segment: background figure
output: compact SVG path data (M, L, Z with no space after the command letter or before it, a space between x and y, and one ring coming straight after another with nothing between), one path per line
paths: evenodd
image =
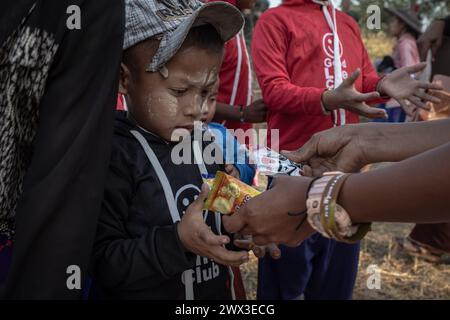
M394 65L396 69L403 67L410 66L420 63L419 51L417 47L416 40L421 31L421 23L416 13L410 10L403 10L386 8L386 11L392 15L389 26L390 33L397 39L392 56L394 61ZM407 115L411 117L414 113L416 107L412 105L407 109L402 108L397 102L392 99L386 103L386 107L389 118L389 122L404 122Z
M80 299L89 263L102 196L112 137L113 106L117 96L118 78L124 27L124 2L103 0L19 1L2 0L0 4L0 88L1 160L0 179L2 183L0 199L0 269L2 273L7 271L12 248L11 262L5 285L5 297L9 299ZM66 12L73 5L78 6L82 13L81 29L69 30L68 23L74 18ZM67 279L72 275L73 281Z
M349 15L358 22L359 20L359 15L351 8L352 4L352 1L350 0L342 0L341 4L342 12L343 12Z
M229 129L238 129L247 130L252 128L252 123L266 122L266 107L262 100L258 100L252 103L252 73L251 64L244 35L244 29L237 36L225 44L225 50L223 62L219 75L220 83L217 99L217 107L214 121L220 123ZM255 3L255 0L227 0L226 2L234 5L242 11L248 9L252 9ZM250 141L238 141L242 144L251 142Z
M400 249L413 256L421 258L430 262L440 262L442 258L443 254L450 253L450 223L440 223L436 224L416 224L407 238L396 238L396 242ZM427 49L431 49L434 56L432 67L432 74L450 77L450 63L448 57L450 53L450 16L445 19L439 20L432 23L432 24L419 39L418 43L421 49L422 56L426 58ZM450 96L450 86L448 85L443 87L447 91L447 96ZM447 106L446 108L448 116L449 99L447 99Z
M332 112L327 114L321 106L322 94L326 88L333 89L334 83L333 56L333 32L326 20L322 6L310 0L285 0L280 7L269 9L262 15L255 28L252 46L252 55L255 69L264 99L268 106L268 129L279 129L280 150L293 150L299 148L315 133L330 128L335 124L354 123L359 121L358 114L349 112ZM260 260L258 279L258 299L298 299L302 294L305 299L351 299L358 266L359 244L352 245L342 244L315 234L297 248L280 247L282 253L280 260L274 260L269 257ZM359 34L357 23L350 16L336 11L336 22L342 47L342 70L348 76L360 67L363 75L355 84L356 89L365 92L374 91L379 79L372 66ZM272 137L268 136L269 148Z

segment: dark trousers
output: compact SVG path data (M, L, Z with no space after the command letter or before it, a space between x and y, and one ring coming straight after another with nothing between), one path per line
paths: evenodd
M414 240L419 242L430 246L434 248L442 250L450 253L450 223L440 223L436 224L416 224L409 236Z
M262 300L277 299L287 300L294 299L303 294L306 300L351 299L357 273L360 243L352 245L337 242L315 234L303 242L300 246L293 248L282 246L281 250L282 256L278 261L268 257L259 260L258 289L257 297Z

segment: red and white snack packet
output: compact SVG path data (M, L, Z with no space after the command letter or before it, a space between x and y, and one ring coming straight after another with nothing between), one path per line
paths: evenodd
M261 174L268 176L272 176L280 174L283 174L291 176L300 176L304 175L303 165L291 161L284 156L275 151L270 149L266 147L260 147L250 152L250 160L252 164L254 164Z

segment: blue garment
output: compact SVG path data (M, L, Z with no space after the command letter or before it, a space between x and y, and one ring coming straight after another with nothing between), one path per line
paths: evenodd
M395 107L386 108L385 104L381 104L377 106L377 107L381 108L387 111L388 119L373 119L372 122L381 122L398 123L405 122L406 117L406 113L405 112L401 106Z
M252 166L249 162L248 156L245 149L239 143L236 138L229 132L227 128L218 123L212 122L208 124L209 131L211 131L215 138L217 143L221 149L226 163L233 164L238 170L240 174L240 180L250 185L252 184L256 171L254 166ZM234 151L231 153L229 152L230 148Z
M299 246L294 248L280 246L281 257L278 261L268 257L259 260L259 265L257 298L261 300L289 300L297 298L303 293L305 300L324 300L333 299L342 300L351 299L357 273L360 247L359 243L351 245L334 241L318 234L314 234Z

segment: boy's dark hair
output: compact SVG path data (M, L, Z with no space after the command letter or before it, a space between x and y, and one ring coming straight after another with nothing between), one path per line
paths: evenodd
M220 54L223 52L224 42L215 28L211 25L203 25L201 26L193 27L189 32L181 48L184 49L191 47L193 47L210 51Z

